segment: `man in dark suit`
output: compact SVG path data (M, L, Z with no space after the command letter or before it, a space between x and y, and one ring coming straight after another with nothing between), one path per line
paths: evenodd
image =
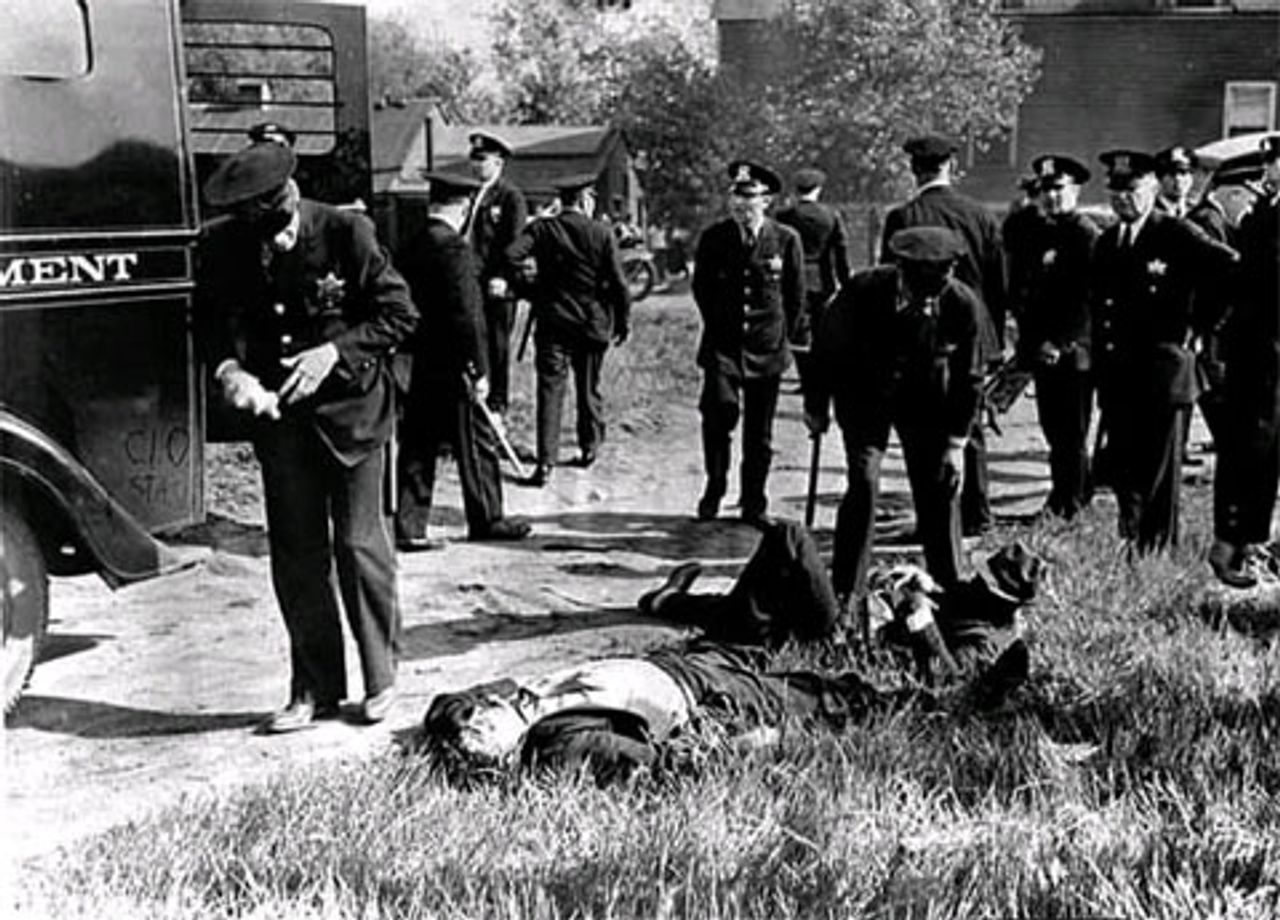
M1263 195L1241 222L1236 238L1241 258L1236 302L1224 328L1226 437L1220 447L1214 487L1214 543L1208 560L1220 580L1237 588L1256 584L1258 563L1276 563L1260 548L1270 540L1271 521L1280 473L1280 135L1272 135L1262 140Z
M1154 157L1141 152L1113 149L1099 158L1107 166L1111 204L1120 222L1104 231L1095 248L1092 276L1093 348L1100 405L1110 444L1111 477L1118 504L1120 534L1138 554L1177 543L1180 479L1186 411L1195 396L1194 361L1189 345L1196 330L1211 327L1216 318L1195 313L1194 307L1208 302L1194 297L1197 290L1210 291L1225 285L1235 258L1235 250L1213 241L1184 220L1154 211L1157 188Z
M292 177L296 157L286 145L268 141L252 145L227 159L205 184L205 197L212 206L229 209L232 217L216 225L201 243L199 296L207 355L229 403L252 416L254 449L262 465L273 584L290 638L292 672L289 704L264 723L268 733L307 728L315 719L335 716L347 690L341 617L332 578L335 567L341 600L360 656L364 682L363 718L371 723L385 718L393 701L399 624L394 554L382 510L384 451L394 425L394 393L388 354L412 332L418 318L406 285L390 264L367 218L301 198Z
M510 342L516 304L511 285L513 277L504 258L505 251L523 229L528 215L525 197L504 175L505 165L511 154L510 144L494 133L474 132L469 135L470 152L469 157L473 172L482 184L465 233L473 247L484 304L490 389L487 399L489 407L501 418L507 410L509 395Z
M700 403L706 486L698 505L699 520L715 519L727 487L732 432L742 416L741 513L743 520L758 521L767 511L766 484L772 457L771 437L781 375L790 363L789 339L796 336L804 302L803 246L796 231L764 216L773 196L780 191L781 181L772 169L739 159L730 165L729 217L707 227L697 247L692 290L704 327L696 361L705 373Z
M402 253L405 277L423 318L405 350L412 355L412 377L401 420L399 466L400 494L396 519L397 547L409 551L434 548L426 536L438 455L443 444L453 444L470 541L512 540L526 537L532 528L525 522L505 519L496 437L475 401L484 399L488 385L482 301L469 246L459 233L480 183L467 177L440 173L426 173L430 185L427 224Z
M808 346L813 326L817 324L822 307L847 279L850 273L847 249L848 241L843 219L837 210L818 201L827 177L819 169L807 168L797 171L793 180L796 196L795 203L775 214L777 221L793 228L799 233L803 247L806 296L806 312L802 318L796 344Z
M887 243L898 230L918 226L943 226L958 233L966 248L955 266L955 277L979 295L984 314L982 321L984 360L989 365L1001 360L1006 314L1006 270L999 222L985 207L954 189L956 143L948 138L929 135L910 139L904 145L917 186L916 194L907 202L889 212L883 228L881 258L888 261L892 255ZM966 535L975 535L989 528L992 517L989 503L985 438L980 410L966 445L965 491L961 498L962 529Z
M1062 155L1046 155L1035 158L1031 165L1038 184L1039 211L1019 226L1017 239L1005 238L1010 247L1011 304L1019 322L1019 359L1034 372L1039 421L1050 449L1051 491L1043 511L1069 520L1088 503L1088 435L1092 412L1091 337L1089 303L1089 273L1094 243L1099 233L1095 225L1076 210L1080 187L1091 177L1088 169L1076 160Z
M953 265L964 256L964 243L954 231L939 227L914 227L899 231L888 241L894 263L854 274L829 306L814 337L812 384L805 391L805 421L812 433L826 431L832 404L845 444L848 486L837 516L831 581L838 596L856 602L865 592L873 539L880 470L892 426L901 441L929 574L946 590L959 580L960 535L958 498L965 470L962 451L978 410L983 377L982 312L978 295L954 277Z
M558 458L562 406L570 368L573 372L577 402L577 435L580 452L578 466L591 467L606 433L600 384L603 359L609 344L622 345L629 333L630 298L613 234L606 225L593 219L596 204L595 173L565 177L556 183L562 210L555 216L533 220L504 253L512 271L531 256L536 266L532 296L537 380L537 466L528 484L541 487L547 484Z

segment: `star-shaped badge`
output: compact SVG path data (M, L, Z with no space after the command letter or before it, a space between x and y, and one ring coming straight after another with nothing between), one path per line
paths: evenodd
M1150 275L1157 276L1164 276L1167 272L1167 263L1159 259L1154 259L1147 264L1147 270Z
M1042 264L1046 267L1052 266L1056 263L1057 257L1057 253L1055 249L1050 249L1045 251L1042 257Z
M332 270L326 276L317 280L317 296L321 303L327 306L335 305L344 297L346 281L338 277Z
M781 272L783 265L781 257L777 255L773 255L768 261L768 266L771 271L775 273Z

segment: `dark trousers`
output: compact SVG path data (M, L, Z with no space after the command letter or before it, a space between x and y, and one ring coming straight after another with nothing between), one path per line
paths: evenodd
M332 579L336 568L338 590L359 653L366 696L378 693L394 684L400 622L396 593L395 559L382 509L384 454L379 448L350 468L339 462L308 421L289 420L273 423L254 443L262 467L273 586L291 642L291 698L336 704L347 692L341 617Z
M809 533L797 522L775 521L762 524L762 538L728 594L676 594L663 603L661 616L700 627L710 639L745 644L778 645L792 637L807 641L830 635L839 612L826 567Z
M1134 541L1136 551L1146 552L1177 544L1179 535L1180 484L1183 447L1183 426L1187 415L1185 405L1120 398L1107 408L1107 426L1112 486L1117 499L1120 537Z
M1280 396L1273 382L1279 375L1265 364L1242 361L1229 372L1225 396L1230 413L1222 422L1222 433L1214 432L1219 449L1214 484L1214 531L1216 537L1238 546L1251 543L1264 543L1270 540L1272 514L1280 480ZM1280 355L1273 355L1271 363L1280 367Z
M425 537L432 501L437 461L443 445L452 443L457 464L467 525L471 533L482 532L504 516L498 450L495 434L460 385L441 381L422 387L426 392L412 394L406 402L400 424L400 453L398 467L400 486L396 524L398 536L414 539Z
M744 379L707 369L699 406L702 417L702 434L706 477L706 497L719 501L725 494L730 463L732 432L742 418L741 508L744 514L762 514L767 506L766 484L772 460L772 433L781 377L773 376Z
M1069 520L1088 503L1088 482L1089 468L1087 439L1092 413L1092 384L1090 375L1073 367L1052 367L1038 370L1035 375L1036 400L1039 422L1049 446L1049 461L1052 486L1046 505L1046 509Z
M963 453L964 473L960 504L960 510L963 532L976 534L991 526L992 514L989 502L989 481L985 432L983 421L985 410L981 404L975 421L970 431Z
M537 337L535 367L537 374L536 410L537 416L537 454L539 464L554 465L558 459L563 403L570 370L573 375L576 400L576 431L579 448L584 452L594 452L604 440L605 428L602 395L600 389L601 372L606 349L604 345L571 343L552 335L544 334Z
M509 395L511 335L516 311L516 301L508 297L486 297L484 306L487 334L487 358L490 387L487 403L495 412L506 413L509 402Z
M939 426L896 426L902 447L927 568L935 580L945 589L956 583L959 577L961 539L958 497L944 479L942 461L947 445L946 435ZM843 434L846 457L848 485L837 514L832 573L833 586L837 593L859 596L865 593L874 537L874 513L878 498L880 470L887 443L887 431L845 430Z

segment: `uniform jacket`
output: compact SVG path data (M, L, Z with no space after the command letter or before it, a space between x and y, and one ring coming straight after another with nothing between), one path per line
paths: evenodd
M987 359L996 359L1003 340L1003 325L1007 313L1006 270L1000 225L992 213L975 201L947 185L929 186L886 215L882 236L881 261L891 261L888 244L893 234L902 229L918 226L941 226L957 231L965 242L966 256L957 263L955 276L980 295L989 322L985 344L991 351Z
M629 329L630 298L613 234L606 225L579 212L570 210L555 216L533 220L506 250L507 264L512 270L530 255L536 261L536 274L532 298L539 335L550 334L568 341L590 345L607 346L613 336Z
M476 265L483 291L489 280L495 277L503 277L510 281L512 277L505 260L505 250L517 237L525 226L527 218L527 206L523 193L500 175L484 192L476 203L467 234L472 244L476 258Z
M1280 200L1259 201L1242 220L1236 237L1241 257L1234 309L1224 332L1229 373L1242 379L1253 379L1261 392L1270 393L1272 401L1280 401Z
M797 231L766 217L753 247L748 249L737 221L727 218L708 227L701 236L696 253L692 290L704 327L697 358L698 366L734 377L749 378L781 375L791 359L787 340L796 334L805 294L802 244Z
M1236 251L1212 240L1191 223L1152 210L1133 245L1120 249L1120 223L1105 230L1096 244L1091 281L1095 364L1100 371L1099 386L1102 405L1116 398L1131 398L1163 404L1187 404L1195 398L1193 359L1188 347L1194 331L1212 329L1217 317L1197 313L1195 307L1205 308L1211 299L1193 297L1198 287L1210 293L1229 284Z
M393 391L388 356L415 328L418 318L405 281L392 267L367 218L303 198L299 205L300 222L296 245L287 252L270 255L262 238L234 220L218 223L201 242L198 296L207 357L212 368L234 358L270 390L278 389L288 374L280 358L329 342L337 346L339 361L314 396L281 410L311 418L337 459L353 465L388 439L393 425Z
M899 271L891 265L855 273L827 309L814 336L814 381L805 388L805 411L822 419L828 416L828 402L834 401L836 419L844 431L870 432L877 440L887 435L889 425L903 423L939 426L949 437L965 438L976 418L984 371L983 351L980 342L981 305L978 296L964 283L953 279L943 290L929 316L917 306L905 306Z
M810 200L799 200L793 205L776 213L776 220L795 229L800 234L804 255L806 288L808 292L828 296L836 291L847 279L850 273L847 249L848 242L843 220L835 208Z
M475 377L487 374L483 303L469 244L446 221L429 217L425 227L404 250L402 258L403 272L421 314L421 322L405 349L413 359L412 393L440 391L442 382L452 387L442 392L455 393L464 375Z
M1034 366L1040 346L1048 342L1061 350L1060 364L1082 371L1090 368L1091 325L1089 276L1094 244L1100 233L1092 221L1076 211L1053 218L1041 215L1026 218L1018 223L1019 239L1005 238L1010 250L1011 303L1019 320L1019 350L1024 359Z

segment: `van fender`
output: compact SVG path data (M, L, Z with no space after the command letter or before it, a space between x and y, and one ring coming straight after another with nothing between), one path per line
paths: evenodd
M183 568L189 564L156 540L108 492L86 467L49 435L10 411L0 407L0 480L14 476L36 489L61 509L96 564L96 570L113 589Z

